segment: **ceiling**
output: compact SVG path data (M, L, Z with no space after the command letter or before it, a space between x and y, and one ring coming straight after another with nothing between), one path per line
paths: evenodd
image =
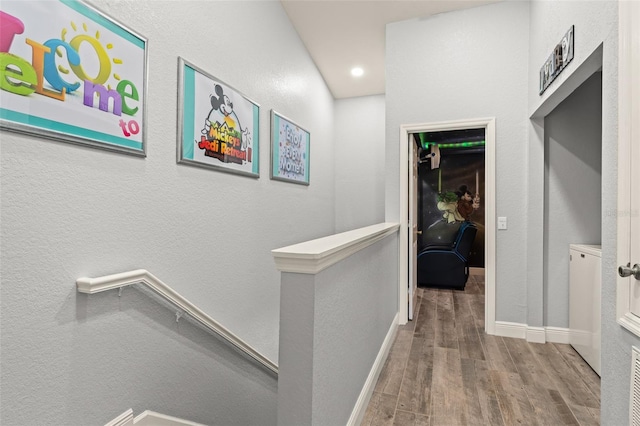
M417 18L423 18L440 13L474 7L496 2L501 0L308 0L281 0L281 3L332 93L336 99L385 93L385 27L387 23ZM351 77L350 70L357 66L364 70L363 76L358 78Z

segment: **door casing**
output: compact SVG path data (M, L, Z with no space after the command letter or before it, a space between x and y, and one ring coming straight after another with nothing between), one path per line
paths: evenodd
M409 289L412 284L412 277L409 273L409 261L412 226L410 222L409 201L409 181L411 177L412 157L411 134L423 132L458 130L474 128L485 128L485 193L483 202L486 210L485 237L484 245L485 253L485 331L489 334L495 334L496 310L496 281L496 213L495 154L495 117L430 123L414 124L405 124L400 126L399 152L400 164L400 227L398 296L399 304L399 324L405 324L408 320Z
M637 78L640 67L640 5L636 2L619 2L620 18L619 44L618 133L618 191L617 214L617 253L618 265L622 265L640 263L640 203L637 198L640 188L640 133L640 125L637 120L640 115L640 85ZM636 294L640 283L632 277L624 278L617 276L617 323L636 335L640 337L640 318L632 312L637 310L638 301L631 295Z
M409 287L408 319L413 320L415 316L415 310L417 306L417 257L418 253L417 246L418 226L417 228L418 218L418 160L418 150L415 143L409 143L409 158L411 159L409 183L409 222L411 226L409 256L409 272L410 276ZM409 138L410 142L412 138L410 134Z

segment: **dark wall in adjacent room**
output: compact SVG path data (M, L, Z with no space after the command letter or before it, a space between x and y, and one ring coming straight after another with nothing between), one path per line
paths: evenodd
M462 185L466 185L469 191L475 195L476 191L476 171L478 175L479 187L480 207L472 213L470 220L477 226L478 230L474 243L469 262L469 267L484 267L484 246L485 208L484 204L485 184L484 149L473 148L468 150L460 149L441 149L440 169L431 169L430 161L424 161L419 165L418 174L418 228L423 231L423 235L418 237L419 252L425 244L423 240L427 229L437 222L443 220L443 212L437 209L437 199L440 173L441 191L458 191Z

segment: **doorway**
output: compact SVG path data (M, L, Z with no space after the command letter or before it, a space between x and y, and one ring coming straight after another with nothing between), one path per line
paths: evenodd
M544 297L543 325L572 329L569 318L587 308L577 305L582 295L570 294L570 259L569 244L601 245L602 216L602 71L596 71L578 87L544 118L544 149L543 272L543 293Z
M464 257L468 268L476 275L484 275L484 257L485 211L483 200L485 192L485 128L415 133L413 137L418 149L417 181L417 201L418 253L436 245L440 246L454 238L454 231L458 231L462 222L470 222L476 230L475 238L471 241L469 253L457 253ZM429 278L419 279L419 284L423 282L428 286ZM434 286L447 286L446 282L441 283L433 282ZM445 203L446 199L451 199L450 204Z
M405 324L410 318L411 307L414 306L417 290L417 282L414 270L416 263L411 255L414 249L415 234L418 230L417 223L417 215L412 214L412 196L414 192L412 175L414 158L418 158L419 147L415 142L414 134L456 131L464 131L470 129L480 129L484 131L485 140L484 147L485 170L483 175L478 181L483 181L485 194L483 202L485 216L484 261L486 290L485 295L485 331L490 334L495 334L495 172L495 118L489 118L409 125L400 126L400 192L401 229L400 236L399 301L400 323ZM475 177L470 185L475 185Z

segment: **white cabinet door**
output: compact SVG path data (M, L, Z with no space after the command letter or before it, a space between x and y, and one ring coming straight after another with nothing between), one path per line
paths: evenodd
M600 374L601 323L600 319L601 305L601 267L600 248L595 246L571 245L570 254L570 310L569 333L570 343L599 376Z

